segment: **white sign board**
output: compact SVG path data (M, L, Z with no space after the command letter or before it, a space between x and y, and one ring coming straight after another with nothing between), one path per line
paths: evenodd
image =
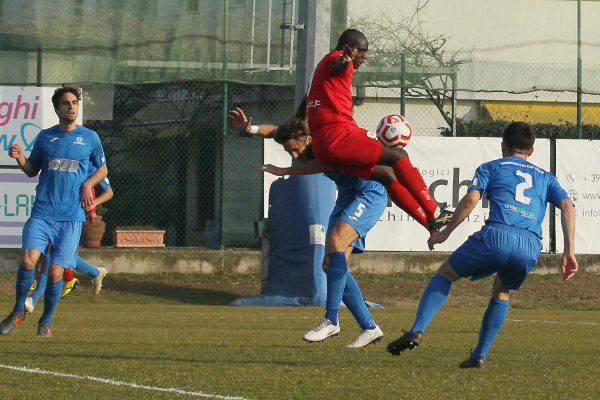
M556 175L562 186L567 192L575 205L576 219L575 249L576 253L593 254L600 254L600 245L597 240L598 228L600 220L600 141L579 140L571 139L557 140L556 151ZM556 210L556 251L561 253L564 247L560 216L560 210Z
M477 167L482 163L503 157L501 151L501 138L458 138L413 136L407 150L413 165L418 168L436 201L448 203L450 208L454 209L465 194ZM402 210L390 203L380 220L367 236L367 250L376 251L429 251L426 242L429 235L426 229L417 223ZM453 251L472 233L480 229L488 215L488 205L486 200L482 200L467 219L460 225L446 242L436 246L436 251ZM280 145L268 139L265 143L264 162L283 167L291 165L291 159ZM550 140L537 138L534 152L528 160L546 170L550 170ZM265 173L264 189L265 193L265 217L268 211L268 196L270 184L277 178ZM549 222L546 216L542 229L544 250L549 251Z
M15 143L21 144L28 158L38 134L43 128L47 128L57 124L58 120L51 101L55 88L47 87L25 87L3 86L0 90L0 247L20 247L22 226L29 217L35 194L35 188L37 184L37 178L29 178L16 166L16 161L8 156L8 151L11 145ZM77 123L81 125L82 115L81 104Z
M407 148L412 164L419 169L435 200L440 203L447 202L450 208L454 209L460 200L466 193L477 167L481 164L501 157L501 138L426 137L418 136L412 138ZM426 229L412 219L403 211L393 204L385 210L381 219L368 234L366 242L367 250L380 251L429 251L426 243L429 235ZM446 242L435 246L435 251L453 251L466 240L469 235L481 228L488 216L488 203L484 198L475 208L470 215L452 234ZM537 139L535 150L529 161L546 170L550 168L550 142L546 139ZM549 250L549 225L547 217L543 224L544 249Z
M279 167L289 167L292 163L292 158L283 148L283 147L272 139L266 139L264 142L264 149L263 164L272 164ZM269 192L271 184L280 177L267 173L263 173L264 178L263 183L264 192L263 201L263 213L264 218L268 218L269 196Z
M38 181L37 177L33 178L29 178L19 169L0 169L0 248L15 247L20 247L21 243L21 232L23 226L31 214L31 210L35 197L35 188Z

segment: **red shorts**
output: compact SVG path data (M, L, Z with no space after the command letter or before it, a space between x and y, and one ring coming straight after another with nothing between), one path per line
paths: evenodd
M370 179L374 169L383 151L383 146L377 139L375 133L369 131L354 125L346 125L333 124L323 126L311 131L313 152L318 159L325 164L348 174L365 179Z

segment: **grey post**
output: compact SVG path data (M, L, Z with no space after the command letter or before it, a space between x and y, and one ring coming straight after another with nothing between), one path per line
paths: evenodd
M314 69L323 56L331 50L330 41L331 0L300 0L299 7L298 24L304 24L304 29L298 31L298 41L296 66L295 107L299 104L307 92Z

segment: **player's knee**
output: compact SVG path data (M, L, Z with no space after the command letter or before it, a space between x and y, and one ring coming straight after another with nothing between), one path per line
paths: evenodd
M48 273L48 278L49 282L55 283L62 279L64 270L62 267L54 265L53 264Z
M23 254L21 258L21 266L26 269L33 269L37 263L37 259L33 256L29 254Z
M338 230L333 229L328 238L327 243L327 254L334 252L339 252L344 251L348 244L344 243L344 239Z
M453 282L461 278L461 276L456 273L451 267L447 260L440 267L437 272L437 275L443 276L451 282Z
M322 267L323 271L326 272L327 272L329 267L329 263L328 256L326 255L323 260Z
M509 299L510 294L510 290L506 288L505 288L500 279L496 276L496 277L493 284L492 291L492 297L496 298L500 300L508 301Z

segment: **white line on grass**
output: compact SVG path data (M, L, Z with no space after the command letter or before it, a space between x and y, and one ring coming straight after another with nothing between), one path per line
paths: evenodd
M507 317L506 321L515 322L541 323L548 324L556 324L579 325L587 325L596 326L600 325L600 323L581 321L583 322L577 321L563 321L541 320L535 320L513 319L508 319Z
M552 324L579 325L600 326L600 322L580 321L565 321L543 320L512 319L507 318L506 321L515 322L533 323ZM306 320L311 319L313 320L318 317L312 316L266 316L261 319L268 320ZM198 318L209 319L233 319L237 320L241 319L240 317L222 316L203 316ZM398 317L392 316L378 316L377 318L378 320L383 319L385 320L390 319L395 319ZM453 317L452 320L463 320L464 318Z
M166 392L195 397L210 398L225 400L250 400L244 397L234 396L226 396L200 392L188 391L176 388L164 388L144 385L105 378L101 378L92 376L87 376L45 370L38 368L31 368L0 364L0 368L29 373L45 375L50 375L60 377L87 380L118 386L124 386L139 389L161 392Z

